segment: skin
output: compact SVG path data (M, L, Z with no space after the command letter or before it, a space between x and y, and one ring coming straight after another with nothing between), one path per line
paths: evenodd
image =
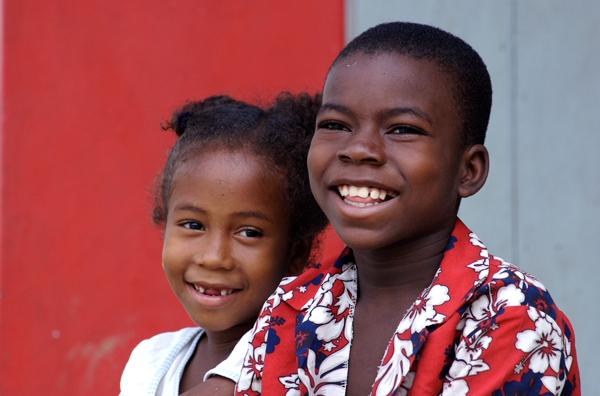
M264 302L291 268L306 260L308 254L301 245L291 245L291 221L287 213L287 205L281 193L279 177L270 172L265 172L263 164L255 157L241 152L219 151L204 153L187 161L176 171L169 201L163 251L163 267L171 287L194 322L206 330L206 336L201 339L182 376L180 393L200 385L186 395L233 394L233 382L222 378L212 379L202 384L204 374L227 357L241 336L251 328ZM198 291L198 287L204 288L204 292Z
M485 182L488 169L488 153L482 145L460 147L459 139L462 123L451 95L451 80L434 63L393 54L368 55L357 53L341 61L331 69L324 86L322 108L317 118L317 128L308 157L308 163L312 192L342 241L353 249L359 274L359 295L354 318L352 347L349 364L347 395L364 395L369 394L385 350L397 325L408 308L433 279L452 231L461 199L477 192ZM387 191L388 197L384 201L355 197L346 197L351 203L343 201L338 188L341 184ZM357 203L379 203L364 207L352 206Z

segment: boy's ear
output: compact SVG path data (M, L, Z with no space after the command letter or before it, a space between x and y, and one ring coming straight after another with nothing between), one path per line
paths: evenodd
M288 271L289 276L296 275L300 274L307 264L308 260L310 256L312 245L312 241L308 240L296 242L292 248L292 253L289 264Z
M473 195L479 191L483 186L487 178L489 169L489 156L486 147L480 144L475 144L464 151L462 160L461 177L458 191L460 198L465 198Z

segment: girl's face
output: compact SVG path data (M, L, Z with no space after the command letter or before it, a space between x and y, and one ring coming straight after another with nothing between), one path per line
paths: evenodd
M170 285L194 322L208 331L218 332L241 326L251 328L264 302L287 273L289 265L295 259L291 242L291 225L286 203L280 189L280 179L264 171L256 157L239 152L217 151L205 153L182 164L175 174L169 199L163 251L163 266Z

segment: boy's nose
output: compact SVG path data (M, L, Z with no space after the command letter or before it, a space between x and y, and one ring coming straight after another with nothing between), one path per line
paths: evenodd
M198 247L198 251L194 256L194 262L198 265L203 266L209 269L214 270L222 269L229 270L233 268L233 260L231 254L231 247L228 239L225 235L215 234L210 235L210 232L204 239L203 243Z
M375 131L363 130L349 132L345 145L337 153L337 158L344 162L351 162L355 164L362 164L381 165L385 163L385 153L383 140L379 133Z

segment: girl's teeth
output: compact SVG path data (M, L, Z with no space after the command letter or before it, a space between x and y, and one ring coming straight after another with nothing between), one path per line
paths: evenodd
M354 186L350 186L349 189L349 195L352 197L358 196L358 188Z
M386 192L382 190L382 191L379 192L379 196L377 197L381 200L384 200L385 199L387 194L386 193Z
M375 189L371 191L370 194L369 193L371 199L378 199L380 194L377 190L375 190Z
M222 290L218 293L222 296L225 296L233 293L233 289L225 289L223 290ZM201 286L198 286L194 285L195 290L202 294L205 294L205 290L207 290Z
M345 197L346 196L350 193L349 192L348 186L344 185L341 190L341 195Z

